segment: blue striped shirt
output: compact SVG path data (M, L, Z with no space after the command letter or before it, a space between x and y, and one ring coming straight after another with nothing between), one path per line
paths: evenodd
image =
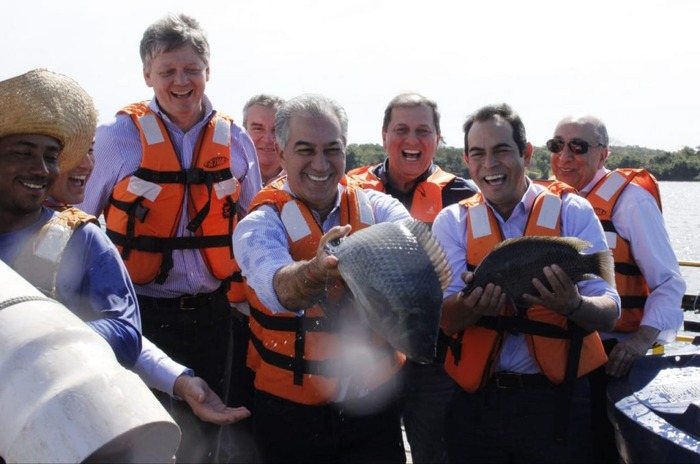
M138 130L129 115L120 114L97 129L94 145L95 168L86 188L85 201L76 207L98 217L104 210L117 183L137 170L142 158L142 148ZM143 285L135 285L137 294L154 297L174 297L186 294L208 293L215 290L222 284L208 270L198 250L174 250L173 255L174 266L163 284L150 283ZM253 196L263 187L254 146L248 134L237 124L231 124L231 169L233 174L241 183L241 192L239 207L246 212ZM147 104L163 121L182 166L186 169L191 166L194 150L201 131L215 113L211 103L205 95L203 101L205 117L185 133L161 111L154 98ZM177 236L192 236L185 228L190 219L186 213L181 217ZM185 203L183 211L188 211Z

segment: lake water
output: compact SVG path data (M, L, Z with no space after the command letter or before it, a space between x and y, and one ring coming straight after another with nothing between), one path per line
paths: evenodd
M660 187L663 209L663 214L672 244L678 260L695 262L700 266L700 182L660 182ZM700 267L693 267L682 266L681 270L687 284L687 294L700 294Z

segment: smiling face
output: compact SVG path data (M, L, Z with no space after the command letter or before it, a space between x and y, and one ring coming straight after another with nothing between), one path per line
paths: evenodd
M551 168L554 175L559 181L566 183L577 189L581 190L593 180L598 169L602 168L608 155L607 146L601 146L599 137L595 132L595 126L589 122L566 120L560 123L555 130L553 138L565 142L562 152L551 154ZM567 144L574 139L587 142L589 146L588 151L582 154L574 154Z
M396 106L391 111L391 117L387 130L382 132L383 143L389 159L389 180L395 188L404 191L411 188L416 179L428 169L433 160L439 146L440 136L436 129L432 109L426 106Z
M319 212L323 219L328 214L334 205L339 183L344 174L346 165L345 150L339 121L333 116L326 115L317 117L311 116L306 113L292 114L289 120L289 136L285 147L278 148L283 168L287 171L288 180L291 191L311 208Z
M66 172L61 172L51 191L52 198L63 204L70 205L80 204L84 199L86 184L92 172L94 165L94 157L93 148L91 147L87 154L83 157L79 165Z
M275 148L275 129L274 125L275 109L271 107L256 104L248 108L246 115L246 124L245 128L251 137L255 146L264 185L281 171L280 159Z
M32 223L38 219L41 213L41 205L48 195L49 190L54 184L59 174L59 156L61 149L59 141L46 135L30 134L8 135L0 139L0 205L0 231L18 230Z
M160 107L176 125L185 132L202 118L203 107L202 100L207 82L209 78L209 68L205 61L199 56L192 45L188 44L168 52L161 53L153 57L149 66L144 68L144 77L148 86L153 88L157 100Z
M532 154L532 146L528 142L525 151L522 155L513 137L513 130L510 124L499 116L483 121L475 121L467 135L469 151L465 156L471 176L485 197L501 215L505 220L509 217L515 207L522 198L527 188L527 181L525 175L525 168L529 165Z

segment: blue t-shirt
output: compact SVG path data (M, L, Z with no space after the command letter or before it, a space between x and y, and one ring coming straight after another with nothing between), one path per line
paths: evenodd
M110 344L119 362L127 368L133 366L141 351L141 321L135 292L127 271L116 248L101 229L94 224L88 223L75 230L67 244L58 268L56 287L56 299L87 323ZM58 213L44 206L40 220L25 229L0 234L0 259L13 268L16 259L28 240L33 239L35 235L48 220ZM53 272L54 268L47 266L47 272Z

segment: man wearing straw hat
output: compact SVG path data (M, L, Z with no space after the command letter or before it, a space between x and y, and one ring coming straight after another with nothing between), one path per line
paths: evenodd
M175 360L194 369L220 397L226 398L230 362L231 312L229 300L242 302L244 289L233 256L232 233L239 217L244 215L252 198L262 185L254 147L250 137L231 118L216 112L204 92L209 76L209 44L204 30L194 18L183 14L171 14L149 26L143 34L140 50L145 83L154 90L154 99L125 106L114 118L98 128L95 140L95 170L86 191L85 201L77 206L96 216L104 211L107 233L120 251L138 294L145 335ZM184 432L177 457L178 461L207 462L215 459L219 428L200 422L182 403L171 403L171 413Z
M43 291L59 300L85 321L110 344L119 362L126 367L133 366L141 351L140 317L134 289L124 266L113 245L100 229L84 214L62 215L42 205L61 170L69 170L78 164L90 147L94 134L97 115L91 98L73 79L47 70L39 69L0 82L0 178L4 180L0 184L0 258ZM41 272L47 266L56 267L56 273Z

